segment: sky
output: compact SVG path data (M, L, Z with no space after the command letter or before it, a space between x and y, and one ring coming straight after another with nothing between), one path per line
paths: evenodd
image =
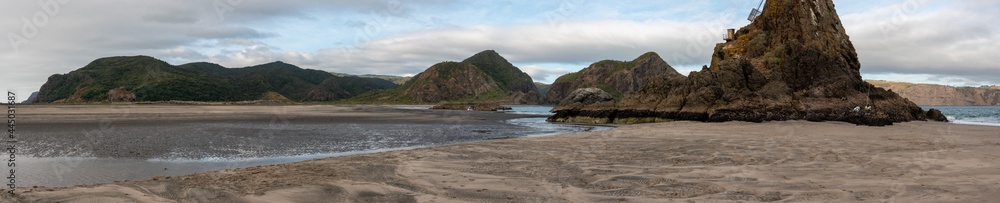
M646 52L655 51L683 75L709 64L714 43L720 43L726 28L738 28L749 24L745 16L761 1L751 0L661 1L635 0L603 1L567 0L506 0L484 1L428 0L344 0L306 1L208 0L202 1L34 0L5 2L0 9L0 36L6 36L0 43L0 89L16 92L22 98L39 89L50 75L68 73L102 57L143 55L152 56L175 65L205 61L235 68L280 61L311 69L355 74L414 75L440 61L460 61L482 50L495 50L539 82L550 83L561 75L579 70L603 59L631 60ZM1000 11L1000 1L894 0L835 0L836 8L861 60L863 78L909 82L969 86L1000 85Z

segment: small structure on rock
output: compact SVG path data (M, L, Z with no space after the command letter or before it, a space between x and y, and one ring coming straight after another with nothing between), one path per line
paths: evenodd
M762 11L760 9L764 2L764 0L761 0L757 8L752 9L747 19L748 20L751 22L755 21L756 18L761 15Z
M735 29L727 29L727 33L724 35L724 39L726 42L730 42L736 39L735 33Z

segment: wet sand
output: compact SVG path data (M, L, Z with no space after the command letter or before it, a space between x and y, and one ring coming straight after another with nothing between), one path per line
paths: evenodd
M515 137L530 132L531 128L504 124L503 120L533 116L513 115L493 112L435 111L378 106L333 106L325 105L303 106L197 106L175 105L32 105L19 107L18 126L22 148L18 153L40 157L76 157L161 159L246 158L301 155L429 145Z
M608 131L577 133L552 136L494 140L388 152L318 159L293 163L209 172L187 175L64 188L19 188L17 197L4 196L4 201L33 202L355 202L711 202L770 201L803 202L990 202L1000 198L1000 128L927 122L902 123L887 127L867 127L837 122L789 122L750 123L737 122L717 123L677 122L622 126Z

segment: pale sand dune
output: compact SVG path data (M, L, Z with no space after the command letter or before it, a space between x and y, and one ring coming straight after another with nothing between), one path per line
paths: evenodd
M194 174L185 176L67 188L20 188L17 198L5 197L4 201L37 202L426 202L676 202L776 201L799 202L994 202L1000 199L1000 128L927 122L902 123L887 127L866 127L836 122L791 122L751 123L734 122L722 123L677 122L623 126L609 131L570 134L548 137L501 140L323 159L269 166Z

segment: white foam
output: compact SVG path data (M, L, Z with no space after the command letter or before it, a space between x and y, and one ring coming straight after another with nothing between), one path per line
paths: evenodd
M972 125L991 126L995 126L1000 127L1000 123L991 123L975 121L957 120L955 120L951 122L955 124Z

